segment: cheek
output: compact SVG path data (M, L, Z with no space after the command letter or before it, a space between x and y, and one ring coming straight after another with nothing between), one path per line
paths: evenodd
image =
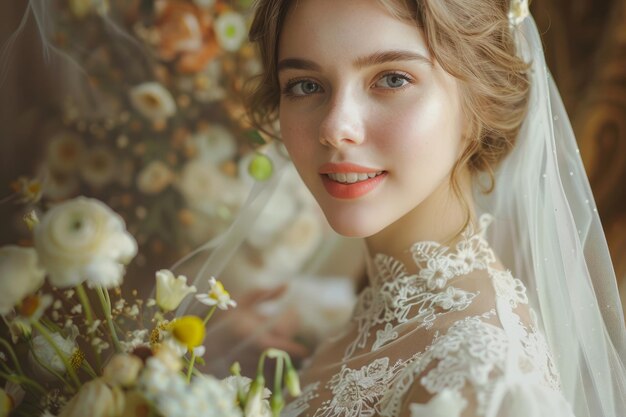
M460 141L460 133L454 120L459 115L446 102L439 97L422 97L412 100L407 100L399 105L384 112L384 119L377 128L377 136L382 139L378 142L379 150L382 154L393 155L394 159L411 160L424 164L435 164L446 154L452 154L457 155L458 146Z

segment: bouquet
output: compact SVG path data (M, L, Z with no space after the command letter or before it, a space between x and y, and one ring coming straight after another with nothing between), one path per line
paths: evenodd
M297 374L288 355L278 349L268 349L260 356L257 374L253 380L243 376L237 363L232 364L230 377L221 379L202 373L197 367L203 363L205 327L217 310L227 310L237 305L220 281L210 277L208 292L201 294L182 276L176 276L167 269L156 271L156 293L154 298L141 299L134 291L125 295L120 287L124 279L125 267L137 254L137 242L126 229L123 219L105 204L95 199L78 197L53 206L40 217L33 212L25 218L33 235L33 247L9 245L0 248L0 314L11 336L0 338L0 378L6 383L0 393L0 415L78 417L173 416L238 416L242 417L277 416L284 406L283 383L290 395L297 396L300 391ZM193 296L207 308L202 317L193 315L174 317L174 311L186 297ZM276 361L273 393L265 388L264 365L268 359Z

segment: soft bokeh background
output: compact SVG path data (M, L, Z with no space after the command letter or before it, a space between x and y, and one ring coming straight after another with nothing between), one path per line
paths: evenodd
M90 81L103 95L69 107L63 98L71 85L80 87L80 79L63 79L58 76L67 69L53 55L48 61L32 16L20 34L0 71L0 180L0 199L12 192L9 185L20 176L40 174L43 161L52 166L50 145L55 139L66 145L60 155L71 158L74 152L83 152L90 161L70 172L54 172L56 192L44 197L46 203L81 192L102 199L123 214L140 243L141 256L131 267L133 275L150 277L154 270L168 266L183 253L222 229L236 212L246 182L241 173L242 160L254 147L237 95L245 78L258 70L253 50L244 43L229 50L215 38L215 23L218 16L228 10L248 18L247 1L162 1L171 10L157 13L153 2L110 0L113 26L103 25L96 12L70 14L68 4L89 5L90 1L51 1L59 8L48 18L59 23L51 38L60 49L77 56ZM626 299L626 91L626 0L535 0L532 5L533 13L544 38L547 58L570 115L608 239L622 295ZM295 259L280 249L296 243L302 262L315 250L319 230L324 230L305 196L277 206L287 211L274 218L273 230L260 231L261 239L248 245L259 267L280 259ZM159 121L137 114L127 94L132 87L154 79L171 90L178 112ZM22 206L9 202L0 204L0 245L27 239L28 234L21 224ZM0 41L3 45L19 25L26 6L24 1L0 2ZM218 191L213 200L195 201L189 196L202 189ZM283 236L277 231L285 227L284 219L298 219L300 227ZM198 170L193 161L207 157L215 171ZM88 118L89 102L109 116ZM186 12L198 21L190 35ZM276 250L271 253L254 250L268 247L270 241ZM347 265L342 273L355 274L354 265ZM205 178L205 182L184 181L186 171L191 179ZM71 139L59 140L59 132ZM200 4L210 5L204 12ZM215 149L223 153L215 158ZM223 191L229 192L226 202Z

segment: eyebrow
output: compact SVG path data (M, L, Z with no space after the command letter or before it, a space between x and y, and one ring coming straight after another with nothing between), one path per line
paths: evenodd
M391 50L387 51L381 51L365 56L357 58L352 65L357 69L361 69L365 67L391 62L400 61L420 61L432 65L432 62L425 56L413 51L401 50ZM311 70L320 72L322 69L320 65L310 60L299 58L287 58L279 61L277 68L278 72L289 69Z

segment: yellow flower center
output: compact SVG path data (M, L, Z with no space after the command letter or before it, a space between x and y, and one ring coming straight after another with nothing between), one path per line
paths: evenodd
M72 367L72 368L76 370L80 368L85 358L85 355L83 351L79 349L76 349L72 354L70 358L70 363Z
M177 319L171 324L170 329L171 333L176 340L187 347L190 350L201 345L205 336L205 328L202 319L196 316L184 316Z
M229 293L224 289L223 284L219 281L218 280L215 284L215 288L210 292L209 297L217 301L219 301L221 295L222 296L228 297Z

